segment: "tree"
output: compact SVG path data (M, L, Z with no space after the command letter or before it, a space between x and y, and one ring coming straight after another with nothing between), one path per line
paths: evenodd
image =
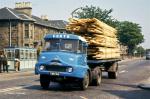
M76 9L72 12L72 16L78 18L96 18L113 27L117 27L116 26L118 22L117 20L113 18L110 14L112 13L113 9L105 10L107 9L104 10L98 7L90 6L84 6L86 7L81 7Z
M139 56L144 56L145 52L145 50L142 46L138 46L135 51L136 51L138 57Z
M144 41L144 37L141 32L141 26L140 28L139 24L134 23L126 21L122 22L121 21L119 25L118 26L118 38L121 43L122 44L126 46L128 46L128 53L131 55L133 55L134 49L135 51L136 46Z

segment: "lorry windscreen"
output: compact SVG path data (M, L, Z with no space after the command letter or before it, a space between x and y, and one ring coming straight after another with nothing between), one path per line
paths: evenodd
M46 40L44 50L47 51L64 51L73 52L77 52L77 47L78 49L77 45L78 47L78 40L74 40L62 39L52 39L47 41Z

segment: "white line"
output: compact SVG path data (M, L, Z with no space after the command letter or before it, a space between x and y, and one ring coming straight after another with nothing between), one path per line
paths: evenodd
M119 65L119 67L123 67L127 65Z
M118 73L124 73L129 71L123 70Z
M80 98L85 99L89 99L85 97L83 97L85 96L80 96Z
M9 92L5 94L14 95L27 95L25 93L17 92Z
M31 85L27 85L29 86L18 87L14 87L3 89L0 90L0 93L2 93L10 91L22 89L28 87L33 86Z

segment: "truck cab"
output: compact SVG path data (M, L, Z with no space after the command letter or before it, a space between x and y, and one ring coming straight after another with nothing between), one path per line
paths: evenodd
M79 82L80 87L83 89L84 89L88 86L89 82L89 68L87 64L87 43L85 39L79 36L71 34L65 34L59 33L57 34L50 34L46 35L44 39L45 41L43 50L40 55L38 59L38 61L35 66L35 74L40 74L40 81L41 87L43 87L45 89L49 87L50 80L51 81L58 82L62 84L69 82Z

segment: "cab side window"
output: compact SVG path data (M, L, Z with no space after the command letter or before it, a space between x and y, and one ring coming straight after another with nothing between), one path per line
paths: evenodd
M77 53L78 52L79 53L83 53L83 50L82 41L79 41L79 45Z
M83 46L83 53L86 54L87 52L87 47L85 46Z

